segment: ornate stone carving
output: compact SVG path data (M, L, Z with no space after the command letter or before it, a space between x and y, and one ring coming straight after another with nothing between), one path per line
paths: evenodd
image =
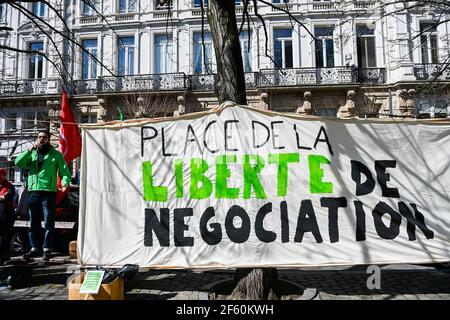
M174 116L178 116L182 115L186 113L185 105L184 104L185 101L184 96L178 96L177 99L178 105L178 109L174 112Z
M415 90L413 89L406 90L404 89L405 90L400 90L398 91L397 102L397 108L399 115L401 115L407 117L412 117L413 115L415 106L414 99Z
M312 95L310 91L305 91L303 97L303 101L302 106L298 107L297 111L296 112L303 115L311 115L312 113L312 108L311 97Z
M264 92L262 93L261 93L260 97L261 101L261 105L260 108L264 110L269 110L269 107L267 102L268 96L269 95L265 92Z
M355 104L354 100L355 96L355 92L354 90L350 90L348 91L347 92L347 96L346 105L342 106L339 108L337 116L340 118L348 118L355 117L357 113L356 112Z

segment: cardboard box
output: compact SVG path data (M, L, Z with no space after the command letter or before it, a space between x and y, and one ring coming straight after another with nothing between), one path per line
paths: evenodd
M106 284L101 284L98 294L81 294L80 289L82 285L84 279L85 273L83 272L78 275L69 281L68 286L68 296L69 300L124 300L124 279L117 277L113 282Z
M71 241L69 244L69 254L71 259L77 259L77 241Z

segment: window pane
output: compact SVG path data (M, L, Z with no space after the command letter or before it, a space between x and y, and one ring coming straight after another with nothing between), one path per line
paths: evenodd
M431 63L438 63L438 53L437 36L435 35L431 35L430 37L431 55Z
M331 108L317 108L315 111L315 113L317 116L330 117L337 117L337 109Z
M82 71L82 75L83 79L89 79L96 78L96 62L92 56L97 57L97 40L95 39L86 39L88 40L83 40L82 44L84 49L83 52ZM88 54L90 53L91 55Z
M134 48L130 47L128 51L128 67L127 74L130 75L134 74Z
M128 75L134 73L134 37L120 37L118 40L119 52L118 63L118 67L119 75Z
M292 45L292 41L285 41L285 68L292 68L293 66L293 60Z
M120 0L119 3L119 12L124 13L122 12L126 12L126 2L128 1L124 0Z
M290 38L292 35L292 30L290 29L275 29L274 32L274 37L275 39L282 38Z
M200 7L201 5L201 0L194 0L194 6L196 7ZM207 6L208 4L208 0L203 0L203 6Z
M322 40L316 40L315 43L315 49L316 63L316 67L324 67L323 54L323 44Z
M376 67L376 55L375 42L375 38L373 37L368 37L367 39L366 37L367 47L367 51L368 63L367 67Z
M423 35L421 37L421 47L422 59L422 63L429 63L428 53L427 36Z
M366 26L362 25L358 25L356 28L356 32L358 37L364 35L374 35L374 29L369 28Z
M326 42L326 55L327 67L334 67L334 49L333 40L331 39L327 39Z
M41 55L37 54L33 54L30 58L29 69L29 78L35 79L42 78L43 64L43 58ZM30 46L30 50L42 52L43 50L43 43L41 42L37 42L35 43L31 43Z
M172 40L172 36L168 37L167 35L156 35L155 38L155 53L156 57L155 64L155 73L168 73L172 72L173 51Z
M249 40L250 42L251 40L249 37L249 32L247 31L243 31L240 35L240 40L242 56L244 67L244 72L250 72L251 70L251 56Z
M274 37L274 57L275 65L280 68L292 67L292 43L291 39L292 35L292 29L273 29ZM284 52L284 57L283 55Z
M437 32L437 24L435 23L421 23L420 26L420 31L421 33L428 32Z
M96 70L97 72L97 67L96 62L91 56L91 61L90 65L91 69L90 76L91 78L95 78L97 77ZM92 49L91 54L95 57L97 57L97 49Z
M316 26L314 29L314 33L316 37L332 37L333 35L333 28L331 27L324 27Z
M356 41L357 47L357 59L358 67L363 68L365 68L365 62L364 64L365 56L363 58L363 52L362 52L364 44L363 41L364 38L357 37Z
M34 126L35 112L24 112L24 114L22 118L22 129L30 129L34 128Z
M212 72L212 45L211 40L210 33L206 32L204 34L204 50L202 44L202 37L201 32L195 32L194 35L194 73L199 74L206 72ZM204 70L204 65L206 61L207 66L207 70ZM203 62L203 49L205 52L205 58Z
M8 130L15 130L17 126L16 124L17 120L16 121L17 115L17 113L13 112L7 112L6 114L7 118L5 122L5 129Z
M128 8L129 10L127 11L131 12L135 12L136 10L136 4L137 0L129 0L129 8Z
M275 41L274 48L274 59L276 67L281 68L283 67L282 62L282 52L281 41Z

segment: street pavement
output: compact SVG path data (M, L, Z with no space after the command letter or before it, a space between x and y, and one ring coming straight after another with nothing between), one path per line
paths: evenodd
M430 265L406 265L388 265L380 266L378 282L374 278L375 274L372 269L368 273L367 266L339 267L328 267L309 269L278 269L278 276L290 289L282 299L312 300L450 300L450 268L448 264ZM125 300L195 300L224 299L226 295L214 294L212 289L219 283L232 279L234 270L153 270L141 268L135 278L125 281ZM75 261L65 257L54 257L48 267L38 262L34 269L32 278L24 286L10 289L4 279L0 279L0 300L68 300L67 280L70 276L80 271ZM302 297L301 288L307 289Z

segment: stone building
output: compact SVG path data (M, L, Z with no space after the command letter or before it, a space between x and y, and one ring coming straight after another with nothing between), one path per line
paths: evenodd
M79 122L98 122L124 118L167 116L209 108L219 105L212 89L214 85L215 60L211 37L206 26L202 37L200 0L153 1L135 0L50 0L50 4L65 18L63 23L45 3L39 2L25 4L39 19L31 19L28 13L5 3L0 6L0 45L18 48L17 52L0 49L0 166L11 168L11 178L19 182L21 174L10 165L14 157L32 143L37 129L50 126L51 131L57 132L62 87L69 91L74 111ZM414 7L405 10L404 4L395 1L351 0L272 0L272 5L259 3L258 12L264 19L265 25L253 16L252 22L245 25L240 36L249 105L266 109L324 116L386 117L391 116L446 116L450 100L443 90L437 94L421 89L432 81L443 86L450 80L450 69L446 68L450 50L450 13L431 7ZM235 1L239 24L243 8L241 1ZM278 7L289 11L302 25L295 23ZM85 50L67 40L63 35L76 40ZM23 52L29 50L43 52L45 56ZM248 11L252 14L255 10L251 1Z

